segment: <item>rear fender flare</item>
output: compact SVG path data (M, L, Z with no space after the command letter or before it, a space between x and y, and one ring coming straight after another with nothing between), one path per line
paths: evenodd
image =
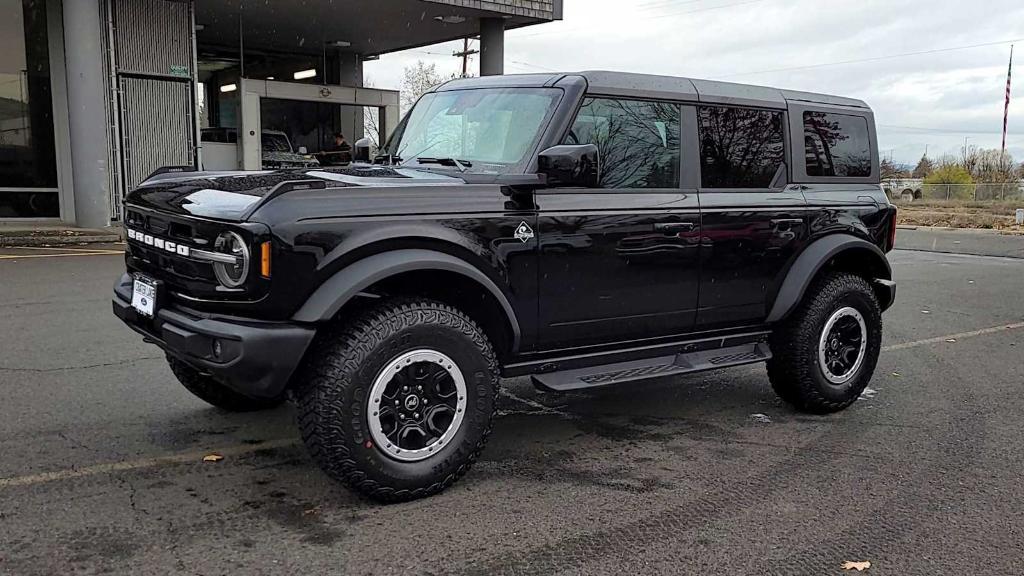
M777 296L766 321L771 324L784 319L798 306L811 283L824 266L835 257L846 251L867 251L871 256L875 269L883 272L873 274L871 280L892 280L891 268L882 250L870 242L848 234L833 234L813 242L798 257L790 269L778 292Z
M358 294L379 281L401 273L420 270L444 270L462 275L477 283L491 294L501 307L511 328L513 337L512 352L518 351L521 337L520 327L510 301L494 281L480 270L456 256L432 250L420 249L401 249L377 254L357 261L333 275L319 287L293 317L296 322L315 323L331 320L342 307Z

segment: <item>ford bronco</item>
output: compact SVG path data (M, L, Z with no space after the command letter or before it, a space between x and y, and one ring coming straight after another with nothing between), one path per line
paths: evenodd
M189 391L213 405L229 411L260 410L294 399L301 435L314 460L332 477L375 499L399 502L440 492L461 477L479 456L491 430L499 378L529 375L542 390L567 392L766 361L768 380L781 398L799 410L822 414L848 408L868 384L880 351L882 312L894 302L895 287L886 255L894 246L896 211L881 188L874 117L866 103L846 98L718 82L607 72L459 78L426 93L408 113L374 162L337 169L156 173L125 198L126 272L114 285L113 312L133 329L165 351L172 372Z

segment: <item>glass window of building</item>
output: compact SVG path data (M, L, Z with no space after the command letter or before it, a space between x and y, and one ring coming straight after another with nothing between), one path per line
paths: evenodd
M55 147L48 44L46 4L44 0L0 0L0 52L0 218L35 217L59 217Z

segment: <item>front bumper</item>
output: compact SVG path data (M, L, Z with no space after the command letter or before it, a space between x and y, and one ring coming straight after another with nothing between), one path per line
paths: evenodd
M113 313L131 328L172 355L241 394L256 398L275 398L282 394L316 333L313 328L291 324L194 313L172 306L158 307L154 319L138 314L131 305L132 277L125 273L114 286ZM219 355L215 355L215 343L219 343Z

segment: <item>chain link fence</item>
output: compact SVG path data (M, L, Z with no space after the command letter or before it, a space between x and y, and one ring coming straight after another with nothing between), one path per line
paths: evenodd
M909 202L920 200L969 201L975 202L994 201L1024 201L1024 183L1016 182L1006 183L948 184L920 184L912 186L887 186L887 191L895 202Z

